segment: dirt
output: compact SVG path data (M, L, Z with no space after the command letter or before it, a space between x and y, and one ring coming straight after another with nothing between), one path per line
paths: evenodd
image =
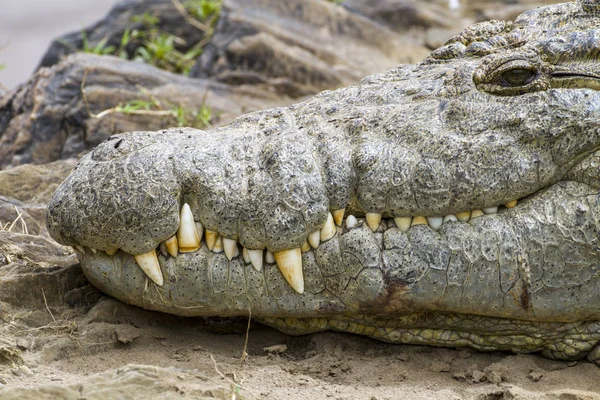
M248 329L247 318L225 319L180 318L138 309L103 295L86 285L80 287L76 308L59 305L21 308L3 308L11 314L1 314L5 324L0 340L0 399L83 398L87 399L134 398L312 399L600 399L600 369L592 363L554 361L535 355L518 355L503 353L481 353L466 349L451 349L387 344L362 337L332 332L292 337L255 323Z

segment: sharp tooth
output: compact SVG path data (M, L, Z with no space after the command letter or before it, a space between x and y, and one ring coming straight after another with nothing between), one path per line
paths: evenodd
M453 214L448 214L450 215L446 215L443 220L443 223L450 222L454 222L458 221L457 217Z
M375 232L379 227L382 216L382 214L378 213L366 213L366 218L367 224L372 231Z
M179 248L178 241L176 236L173 236L164 242L168 253L173 257L177 257Z
M411 223L411 227L417 225L427 225L427 220L425 217L421 216L414 216Z
M439 231L443 223L443 217L439 216L440 217L427 217L427 221L430 227L435 231Z
M244 261L247 264L249 264L251 261L248 249L244 247L243 246L242 254Z
M236 255L237 245L237 241L232 239L226 238L222 238L222 243L224 250L227 259L231 261Z
M466 211L462 212L456 213L456 218L460 221L464 222L468 222L471 214L470 211Z
M311 248L311 247L308 241L306 239L301 248L302 253L308 252Z
M265 259L266 263L273 264L275 261L274 254L267 250L265 255Z
M479 217L484 215L484 213L483 211L479 209L474 209L476 210L472 210L471 213L470 219L478 218Z
M346 227L347 229L351 229L357 226L358 222L355 216L351 215L349 215L346 220Z
M508 208L514 208L517 204L518 201L516 200L512 200L514 201L511 201L505 204L505 207Z
M333 217L331 213L328 213L327 221L320 231L320 242L324 242L334 237L337 230L335 224Z
M397 217L393 219L397 227L403 232L407 232L410 228L412 220L412 217Z
M345 212L345 208L341 208L343 209L340 209L332 211L332 215L334 219L334 221L337 226L341 226L343 221L343 219Z
M110 249L106 250L106 254L110 256L113 256L118 250L118 248L113 248L115 249Z
M483 212L486 214L496 214L498 210L498 206L494 207L483 208Z
M200 240L196 228L193 215L191 209L186 202L181 209L180 218L180 225L177 234L177 239L180 252L191 252L197 250L200 246Z
M212 251L218 239L219 235L216 231L211 231L207 229L205 233L205 240L208 248Z
M257 272L261 272L263 267L263 252L262 248L257 250L248 250L250 262L251 262L253 267Z
M159 286L163 286L163 278L156 253L155 249L154 249L146 253L138 255L133 255L138 265L149 278Z
M286 280L297 293L303 294L304 290L304 285L301 250L299 247L294 249L281 251L273 253L278 267L283 276Z
M308 235L308 241L311 246L316 249L317 248L319 247L320 242L321 234L320 230L316 230Z
M211 251L215 253L220 253L224 251L223 242L223 238L219 235Z
M90 246L90 250L95 254L96 254L97 250L98 249L92 248Z
M83 246L77 245L74 247L80 251L80 252L85 253L85 248Z

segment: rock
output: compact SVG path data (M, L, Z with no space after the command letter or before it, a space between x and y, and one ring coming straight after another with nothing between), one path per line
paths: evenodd
M171 0L131 0L122 1L113 7L107 15L89 27L58 38L53 41L41 60L40 67L48 67L58 63L66 56L77 51L83 47L83 32L87 39L88 47L93 48L102 40L106 40L106 46L119 46L126 28L132 31L136 29L140 30L147 29L143 21L134 19L138 16L148 15L158 18L154 28L174 35L179 38L177 48L181 51L185 52L205 37L204 33L192 25L188 21L176 8ZM125 49L130 56L134 54L135 50L140 44L140 40L131 40L129 44Z
M0 364L10 365L14 364L19 365L23 364L23 359L21 353L19 349L13 346L5 345L0 344Z
M204 105L210 107L213 124L222 124L245 112L283 104L285 100L270 93L255 89L233 87L200 79L194 79L160 70L147 64L127 61L114 57L78 53L71 55L51 68L42 68L26 83L0 99L0 169L27 163L41 164L81 155L115 133L139 130L153 130L174 126L180 122L192 124L190 120L180 121L173 115L137 114L105 111L134 100L160 103L166 112L180 106L190 116ZM104 111L103 118L94 117Z
M537 371L533 370L529 372L527 376L531 381L536 382L540 381L543 377L544 375L541 371Z
M471 375L472 375L473 381L474 382L479 383L477 382L482 382L486 380L486 374L483 372L478 370L474 370Z
M366 2L363 0L345 0L342 4L346 8L383 24L393 30L400 31L405 31L416 27L426 29L437 27L442 27L447 28L452 27L454 21L456 21L458 12L453 13L454 18L449 18L449 13L452 13L447 4L437 4L433 2L419 2L415 0L373 0Z
M115 334L118 342L122 344L128 344L132 342L141 335L140 329L130 325L120 325L115 328Z
M284 353L288 349L287 345L283 344L277 344L279 345L274 345L266 347L263 348L263 352L264 351L271 354L280 354Z
M354 83L366 76L378 72L382 72L400 63L413 62L423 59L428 53L421 43L408 36L392 31L379 23L333 3L321 0L224 0L221 14L213 37L191 72L191 76L208 77L227 83L265 86L281 94L298 97L337 87Z
M430 371L435 372L449 372L450 370L450 364L445 362L435 361L430 364L429 369Z

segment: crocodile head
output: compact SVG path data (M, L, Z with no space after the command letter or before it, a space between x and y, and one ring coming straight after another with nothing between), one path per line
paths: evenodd
M419 65L407 65L365 79L358 85L320 94L302 104L244 115L228 126L207 132L187 129L117 134L85 156L48 205L47 226L55 240L75 247L85 273L96 286L119 299L151 309L183 315L246 315L249 310L264 322L292 334L332 329L357 333L395 342L543 352L550 357L600 359L600 168L600 6L592 1L537 8L520 16L514 23L490 22L476 24L450 40Z

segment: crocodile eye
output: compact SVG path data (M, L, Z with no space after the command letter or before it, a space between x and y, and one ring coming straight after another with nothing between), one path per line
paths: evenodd
M528 84L534 80L537 75L536 72L529 69L515 68L516 69L511 69L504 72L500 75L500 79L501 83L505 86L524 86Z

